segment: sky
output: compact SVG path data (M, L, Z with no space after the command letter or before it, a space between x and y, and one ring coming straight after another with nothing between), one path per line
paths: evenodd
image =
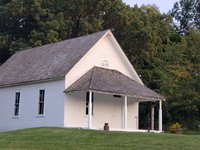
M134 6L136 3L139 7L143 4L147 5L150 4L152 4L150 5L154 4L158 7L161 13L166 13L173 8L174 3L180 0L123 0L125 3L131 5L129 6Z

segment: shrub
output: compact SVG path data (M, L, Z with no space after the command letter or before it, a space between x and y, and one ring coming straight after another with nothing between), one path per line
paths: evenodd
M181 124L180 124L177 122L173 124L170 126L170 129L181 129Z

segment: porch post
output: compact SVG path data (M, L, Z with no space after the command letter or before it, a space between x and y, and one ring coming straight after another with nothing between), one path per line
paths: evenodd
M159 131L162 132L162 100L160 100L159 103Z
M88 129L91 129L92 127L92 93L93 92L89 91L89 98L88 111Z
M124 129L127 129L127 96L125 96L124 99Z

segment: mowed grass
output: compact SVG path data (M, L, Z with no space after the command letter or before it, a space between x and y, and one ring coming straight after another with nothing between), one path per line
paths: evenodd
M56 128L34 128L32 129L27 129L9 132L0 133L0 150L61 150L79 150L83 149L88 150L94 150L98 149L105 150L119 150L117 149L123 150L127 149L134 150L195 150L200 150L200 135L175 135L167 133L158 134L154 133L146 133L114 132L98 131L78 129Z

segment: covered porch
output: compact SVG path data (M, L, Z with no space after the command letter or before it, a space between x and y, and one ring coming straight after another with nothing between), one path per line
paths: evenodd
M164 99L164 97L144 86L116 70L105 69L105 68L94 67L84 75L73 84L65 90L66 94L76 95L82 93L82 95L86 94L86 103L87 129L99 129L96 124L100 123L100 127L104 125L99 120L104 117L108 119L103 122L108 123L112 121L110 126L110 130L123 131L138 131L139 117L138 106L139 102L154 101L152 102L159 101L159 132L162 132L162 102ZM110 111L103 113L107 110L103 107L111 107L111 101L114 106L115 107L106 109L116 109L112 114L108 114ZM102 110L102 115L98 115L100 111L96 111L101 108L100 103L102 101L104 101L104 105L101 110ZM111 119L108 118L109 115L114 117L110 117Z

